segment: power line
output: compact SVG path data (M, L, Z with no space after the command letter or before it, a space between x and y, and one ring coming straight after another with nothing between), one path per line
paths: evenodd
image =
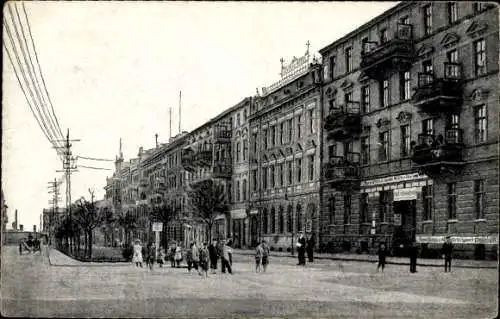
M88 159L86 160L102 161L114 162L114 160L110 159L93 158L91 157L77 156L77 158Z
M90 166L78 165L78 168L82 167L83 168L93 169L100 170L111 170L113 169L106 168L92 167Z

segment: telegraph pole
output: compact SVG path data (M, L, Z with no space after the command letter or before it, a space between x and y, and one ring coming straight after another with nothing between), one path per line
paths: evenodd
M57 223L56 219L58 210L58 203L60 199L59 196L59 187L61 183L56 180L54 177L54 181L49 182L49 194L53 194L53 199L48 203L51 203L53 209L52 216L49 216L48 221L48 225L47 225L49 236L49 243L50 243L52 232L53 222ZM45 229L45 224L44 227Z
M76 160L72 155L71 149L72 145L70 142L81 141L78 139L74 139L70 140L69 135L69 129L67 129L67 135L65 140L57 140L65 143L63 147L63 170L59 170L56 172L61 172L65 173L66 183L66 208L70 223L72 219L71 208L71 174L77 171L74 163Z

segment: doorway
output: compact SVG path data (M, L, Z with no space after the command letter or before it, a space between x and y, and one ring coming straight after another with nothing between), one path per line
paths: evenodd
M402 244L405 249L409 247L416 238L416 200L407 200L403 201L394 201L394 224L395 228L394 239L394 248L400 248Z

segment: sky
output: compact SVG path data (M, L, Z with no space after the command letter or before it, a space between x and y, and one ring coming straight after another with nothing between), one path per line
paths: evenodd
M193 2L45 2L29 1L25 6L46 86L62 131L70 130L70 138L81 140L73 143L73 155L113 160L118 153L120 137L125 160L136 157L139 147L154 148L156 133L160 143L169 141L169 108L172 108L172 135L177 135L179 126L179 91L182 90L182 130L190 131L248 96L254 95L257 89L279 81L280 57L286 62L305 53L306 42L310 41L310 52L320 55L317 51L395 5L397 2ZM18 224L23 224L26 229L38 228L42 209L50 207L49 182L61 177L62 163L33 116L3 48L2 155L2 187L8 207L9 229L14 218L14 210L18 209ZM97 199L103 199L106 180L114 171L80 168L71 176L72 198L90 198L89 189L94 190ZM113 169L114 163L79 159L77 164ZM61 187L62 193L60 207L64 205L65 183ZM4 16L11 18L4 5Z

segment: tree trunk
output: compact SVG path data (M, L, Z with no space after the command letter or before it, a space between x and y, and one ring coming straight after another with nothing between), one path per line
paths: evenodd
M94 231L90 230L89 233L89 258L92 258L92 249L93 241L92 243L93 236L92 232Z
M213 224L207 224L208 230L208 242L211 243L212 243L212 232Z

